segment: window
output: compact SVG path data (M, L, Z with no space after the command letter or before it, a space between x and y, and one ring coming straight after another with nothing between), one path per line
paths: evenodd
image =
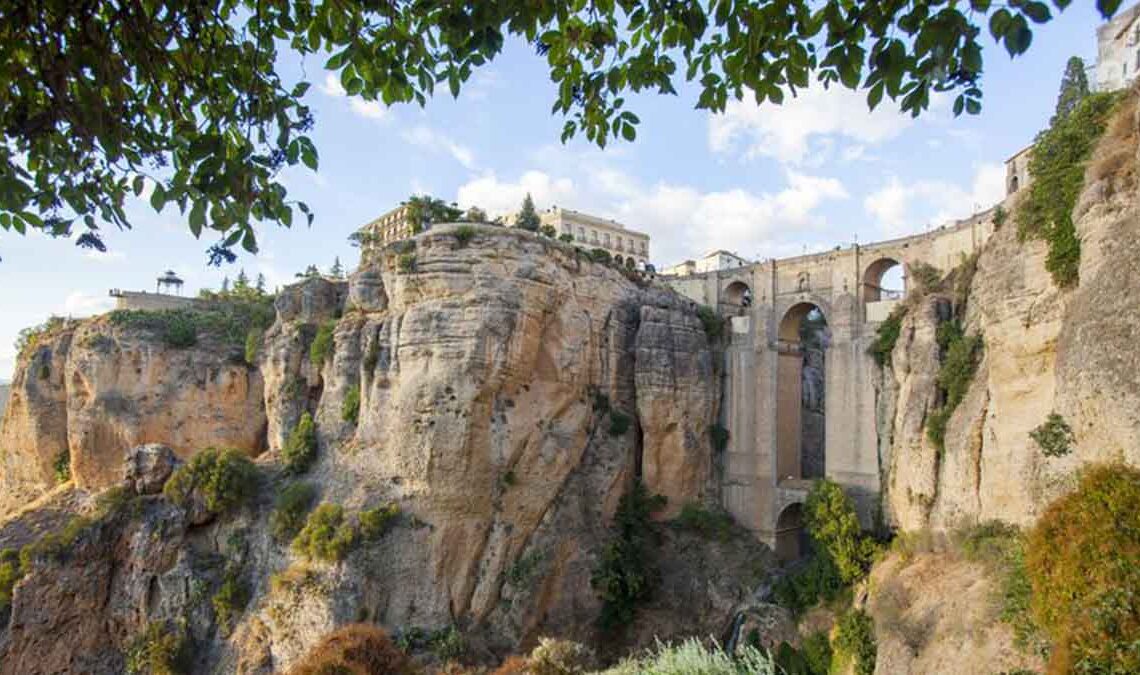
M596 230L591 230L591 239L592 243L598 243L598 234Z
M585 241L586 237L585 235L585 231L583 227L578 227L578 240L581 241Z
M611 239L609 233L603 233L604 240L604 244L607 248L611 246Z

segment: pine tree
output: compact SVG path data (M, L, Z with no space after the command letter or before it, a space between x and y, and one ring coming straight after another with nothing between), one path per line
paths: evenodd
M330 269L330 275L334 277L339 279L344 277L344 269L339 259L339 256L334 258L334 263Z
M519 213L516 220L516 226L529 231L538 231L541 224L540 219L536 211L531 195L527 193Z
M264 274L259 273L256 280L255 289L258 294L264 294L266 290L266 280Z
M1050 123L1055 124L1057 120L1067 117L1090 92L1084 62L1080 57L1073 56L1068 60L1062 80L1056 106L1055 114Z
M227 274L223 279L221 287L221 293L228 293L230 289L230 281Z
M295 273L295 277L300 278L308 279L309 278L315 278L321 276L319 271L316 265L310 265L302 272Z
M249 288L249 279L244 270L243 267L239 272L233 287L234 291L241 291Z

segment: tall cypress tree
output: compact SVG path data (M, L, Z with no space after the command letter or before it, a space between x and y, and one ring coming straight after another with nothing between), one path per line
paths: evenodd
M1068 60L1061 84L1055 111L1051 124L1067 116L1075 109L1082 99L1090 93L1089 85L1085 71L1085 65L1081 57L1073 56Z
M521 228L531 231L537 231L542 223L536 211L531 195L527 193L516 221L516 225Z

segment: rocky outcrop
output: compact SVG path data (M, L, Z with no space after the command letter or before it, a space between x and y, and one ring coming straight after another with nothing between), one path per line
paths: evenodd
M62 454L77 485L97 490L119 481L125 448L152 442L167 444L183 459L209 446L238 448L255 455L264 448L265 420L260 373L243 363L239 348L208 332L201 332L198 344L190 348L168 347L152 330L114 323L108 315L83 322L74 322L41 341L20 360L12 385L13 389L0 430L0 512L9 511L46 492L56 481L54 466Z
M396 633L458 629L476 658L529 647L543 634L595 643L600 602L589 586L619 500L639 473L652 492L666 495L671 511L712 496L710 427L719 405L714 352L692 304L666 289L653 287L588 259L570 246L521 231L479 226L469 241L445 225L370 257L347 282L312 278L284 290L276 300L277 322L265 333L255 368L231 361L217 344L175 351L102 318L85 323L41 347L22 367L3 437L40 468L39 482L4 478L7 494L32 494L48 485L55 442L70 448L77 484L92 489L119 483L124 449L146 442L167 444L182 458L210 444L259 451L263 477L258 502L237 514L209 520L170 506L164 497L136 497L135 516L100 521L98 541L78 540L72 560L110 576L110 585L89 587L67 561L35 570L18 586L2 663L36 673L59 667L115 668L128 639L150 621L171 621L182 612L196 618L189 627L203 669L256 673L283 670L329 629L365 617ZM733 610L771 561L765 548L746 536L715 546L663 525L656 560L666 589L624 638L637 645L653 637L724 632ZM315 486L320 501L343 505L352 520L362 509L395 502L403 516L377 543L361 542L342 564L308 562L268 534L272 498L284 485L276 459L297 422L306 411L317 421L318 459L303 479ZM252 601L229 632L218 630L208 598L223 583L221 558L237 559ZM174 459L155 445L130 452L126 483L138 494L152 494ZM83 630L84 621L97 622L88 663L62 645L47 646L38 626ZM58 612L31 599L49 587L60 597ZM49 377L28 382L40 361L48 363ZM45 648L52 654L37 671L34 654ZM332 330L328 350L312 345Z

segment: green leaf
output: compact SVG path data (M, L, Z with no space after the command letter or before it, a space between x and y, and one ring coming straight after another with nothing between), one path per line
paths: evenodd
M1041 2L1028 2L1020 9L1023 13L1036 23L1044 23L1050 20L1052 17L1048 6Z
M161 184L156 184L151 194L150 203L156 212L161 212L166 202L166 192L164 186Z
M194 203L191 209L189 217L189 224L191 231L196 238L200 237L201 231L205 223L206 200L202 199L198 199Z
M883 82L879 82L872 86L868 94L868 105L871 110L873 110L880 104L884 91L884 86Z
M136 197L141 195L144 189L145 185L145 181L142 176L136 175L133 180L133 191Z
M627 123L622 125L621 130L622 135L626 141L634 141L636 137L636 128L631 124Z

